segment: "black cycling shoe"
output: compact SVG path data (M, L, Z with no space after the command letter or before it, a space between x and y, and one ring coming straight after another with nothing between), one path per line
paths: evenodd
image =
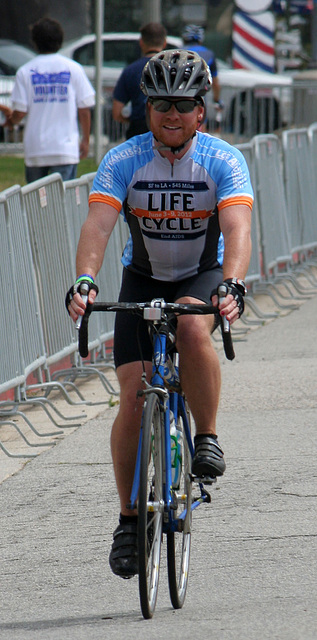
M109 564L114 574L126 579L131 578L139 572L138 561L137 534L137 523L131 523L119 524L114 532L113 537L114 539L109 557Z
M195 476L200 477L207 476L214 477L223 475L226 467L223 451L218 443L216 436L206 435L199 435L194 438L195 447L195 451L192 463L192 472Z

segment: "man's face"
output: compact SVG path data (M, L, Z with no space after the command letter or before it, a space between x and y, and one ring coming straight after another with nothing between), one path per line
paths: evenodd
M200 104L195 104L194 99L180 99L171 101L163 100L155 100L148 103L150 122L150 128L155 138L168 147L179 147L192 137L197 129L198 129L204 114L204 107ZM179 112L184 109L184 101L194 107L192 111L183 113ZM163 103L163 109L170 105L172 106L165 112L156 109L155 107L161 107L159 103ZM175 107L175 102L179 108Z

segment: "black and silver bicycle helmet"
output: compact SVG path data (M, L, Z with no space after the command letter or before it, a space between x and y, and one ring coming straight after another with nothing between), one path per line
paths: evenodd
M196 52L184 50L165 50L151 57L143 69L140 87L145 95L149 97L172 98L196 98L204 96L211 87L212 81L210 71L207 64Z

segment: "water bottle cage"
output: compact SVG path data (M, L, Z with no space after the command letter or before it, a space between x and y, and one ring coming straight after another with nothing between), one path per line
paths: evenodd
M172 487L175 489L179 488L181 472L182 468L182 434L181 430L177 429L175 425L175 420L173 415L171 411L172 418L170 424L171 450L171 456L172 478Z
M168 354L166 361L164 369L164 382L166 386L169 391L175 391L180 392L181 390L180 382L178 372L173 363L170 356Z

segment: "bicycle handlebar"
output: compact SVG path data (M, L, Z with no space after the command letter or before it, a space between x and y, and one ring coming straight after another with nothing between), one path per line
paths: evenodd
M207 304L196 304L170 303L163 301L154 301L150 302L142 302L138 303L132 302L94 302L92 305L88 304L79 329L78 336L78 347L81 357L86 358L88 355L88 322L91 312L102 312L107 311L136 313L142 316L147 320L159 320L161 317L158 312L163 312L175 313L175 315L203 315L212 314L217 316L217 319L220 324L225 355L229 360L233 360L235 356L229 322L219 314L218 308Z

